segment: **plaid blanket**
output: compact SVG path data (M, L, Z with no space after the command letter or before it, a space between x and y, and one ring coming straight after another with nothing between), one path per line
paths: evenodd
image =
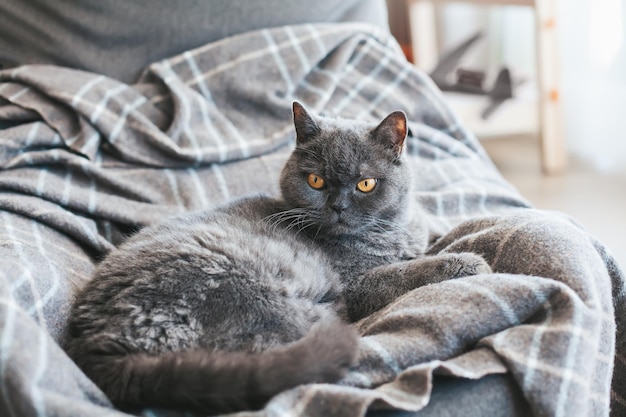
M564 215L533 209L497 172L474 137L461 126L429 79L406 62L390 36L363 25L302 25L258 31L216 42L151 65L133 86L96 74L53 66L26 66L0 71L0 401L0 416L122 416L59 348L73 294L89 278L98 259L137 228L178 212L214 207L239 196L258 192L277 193L278 174L295 141L289 106L296 98L312 109L331 115L378 120L397 108L405 111L411 120L408 152L416 174L416 198L426 208L431 236L430 253L473 251L483 255L495 273L464 278L416 289L357 324L362 336L358 363L338 385L304 385L278 395L262 410L241 415L363 416L368 408L421 409L428 402L435 374L477 379L490 374L510 373L536 416L614 416L626 414L625 278L604 246ZM144 415L159 415L159 410L145 410Z

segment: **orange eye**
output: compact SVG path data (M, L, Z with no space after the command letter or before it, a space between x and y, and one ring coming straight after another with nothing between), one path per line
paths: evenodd
M375 188L377 184L377 180L373 178L368 178L362 180L358 182L356 188L360 191L364 193L368 193L372 191Z
M313 188L318 190L324 187L325 185L325 180L321 177L315 174L309 174L308 177L308 184Z

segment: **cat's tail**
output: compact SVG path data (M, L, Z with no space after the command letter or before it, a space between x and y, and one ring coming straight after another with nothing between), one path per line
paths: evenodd
M353 326L333 320L316 324L306 336L296 342L259 353L250 354L234 352L208 352L204 350L193 350L152 356L142 353L116 357L111 364L111 357L105 359L101 356L98 364L92 362L90 375L116 406L126 410L147 407L161 407L207 413L235 411L260 408L273 396L289 388L308 383L330 383L339 380L356 360L358 336Z

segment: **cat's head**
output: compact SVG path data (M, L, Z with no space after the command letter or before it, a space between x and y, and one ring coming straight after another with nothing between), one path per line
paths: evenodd
M281 192L288 205L306 214L299 225L318 235L339 235L360 233L371 229L381 230L381 225L405 221L410 200L411 172L404 157L405 139L407 135L407 122L405 114L400 111L393 112L378 124L353 120L333 119L310 115L303 106L296 102L292 105L296 132L296 147L286 164L281 175Z

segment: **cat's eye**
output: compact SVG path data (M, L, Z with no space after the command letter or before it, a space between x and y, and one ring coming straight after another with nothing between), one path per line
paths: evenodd
M321 177L315 174L309 174L308 176L308 180L307 178L308 183L312 188L316 189L320 189L324 187L325 185L325 180Z
M356 188L360 191L364 193L368 193L372 191L373 191L377 184L377 180L373 178L368 178L362 180L358 182Z

